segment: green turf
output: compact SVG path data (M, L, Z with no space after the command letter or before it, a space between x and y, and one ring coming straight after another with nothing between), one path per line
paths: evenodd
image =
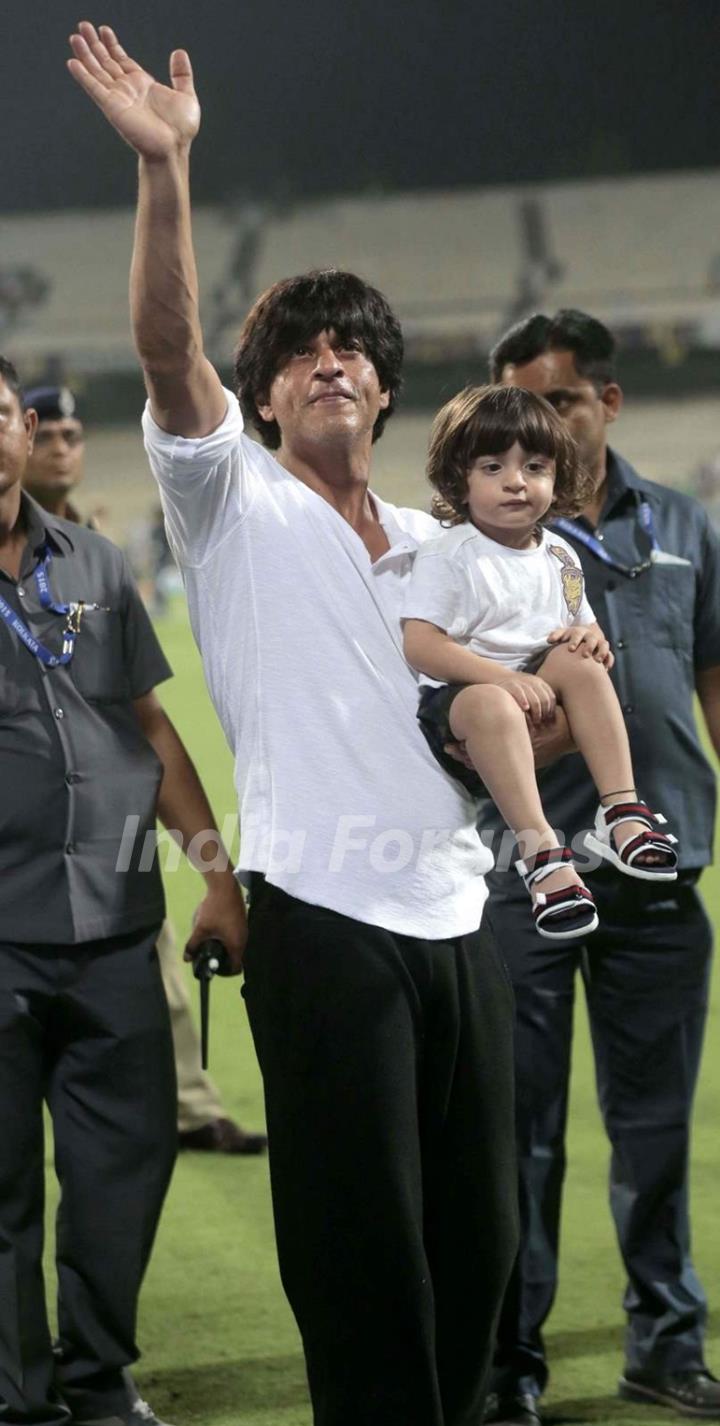
M309 1426L310 1418L299 1339L280 1286L275 1259L266 1161L184 1155L179 1159L142 1298L139 1335L144 1355L136 1376L161 1417L180 1424L203 1421L212 1426ZM671 1413L621 1403L614 1394L622 1359L622 1273L606 1203L607 1147L595 1103L587 1024L580 995L575 1041L568 1172L563 1223L560 1291L547 1334L553 1378L546 1399L548 1414L569 1421L659 1424L673 1420ZM231 760L211 710L180 602L158 628L177 677L163 689L163 699L195 759L219 817L234 810ZM719 1094L718 999L714 998L695 1119L692 1189L695 1259L707 1289L717 1299L720 1280L720 1234L717 1224ZM262 1123L261 1085L237 982L213 988L211 1070L221 1087L228 1112L252 1128ZM184 867L166 878L169 906L181 936L203 887L198 877ZM716 924L720 926L720 874L708 873L703 886ZM720 1314L717 1309L710 1325L708 1360L720 1372Z

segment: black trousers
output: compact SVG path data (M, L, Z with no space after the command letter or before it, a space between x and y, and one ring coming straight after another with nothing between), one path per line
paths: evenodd
M626 1273L626 1364L632 1370L661 1375L702 1366L706 1300L691 1260L688 1191L690 1119L707 1010L712 931L695 886L683 883L654 885L605 870L587 879L599 905L600 927L586 942L552 943L535 935L526 894L517 894L511 873L491 875L491 913L513 977L517 1007L516 1044L517 1122L520 1181L521 1248L502 1311L493 1379L496 1389L542 1392L548 1377L542 1331L556 1291L575 982L578 968L584 983L594 1050L599 1103L611 1145L610 1204Z
M441 942L399 936L297 900L255 877L252 892L244 993L264 1081L274 1211L281 1276L303 1338L315 1426L479 1426L497 1315L518 1242L512 1092L512 995L488 923L476 934Z
M0 944L0 1415L3 1422L53 1426L67 1420L67 1407L80 1419L107 1416L129 1404L122 1369L137 1357L135 1330L138 1295L175 1156L176 1138L175 1081L169 1017L155 949L158 926L95 943L61 946ZM55 1357L51 1349L42 1272L44 1183L43 1100L47 1102L53 1121L56 1169L61 1189L57 1234L59 1344Z

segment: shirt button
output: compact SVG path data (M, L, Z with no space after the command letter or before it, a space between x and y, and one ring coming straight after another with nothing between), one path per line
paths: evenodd
M67 785L71 785L75 784L80 781L78 773L73 772L68 772L65 777L65 781Z
M17 587L17 592L20 597L24 597L26 592L24 587L20 586Z
M627 714L632 714L634 711L634 706L631 704L626 704L623 711Z
M74 843L68 842L65 849L67 855L72 855L76 852L76 847Z
M65 716L63 708L56 708L54 711L54 715L58 720L62 720Z
M618 639L615 644L616 649L624 649L626 646L624 639Z

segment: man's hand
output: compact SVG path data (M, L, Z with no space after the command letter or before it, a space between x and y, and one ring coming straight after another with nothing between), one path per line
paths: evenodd
M550 765L562 756L577 751L571 736L565 713L557 706L552 719L537 726L529 725L529 730L536 768L540 769ZM450 742L444 745L444 751L464 766L473 770L473 765L467 753L465 744L461 742Z
M553 718L556 706L556 694L550 685L539 676L515 670L509 677L497 680L499 686L509 692L528 719L528 724L537 726Z
M207 877L208 892L193 916L193 930L185 948L184 959L191 962L200 944L209 939L217 939L224 945L233 968L233 975L242 972L243 957L248 935L247 917L242 892L232 872L217 873Z
M70 39L74 57L68 61L68 69L76 81L94 101L121 136L139 155L149 161L165 159L175 152L189 148L199 128L200 110L195 93L189 55L183 50L172 51L169 64L171 87L159 83L126 54L109 25L100 26L99 33L88 21L82 21Z
M565 642L570 653L579 652L582 657L591 657L596 661L603 664L608 671L613 667L615 661L609 643L599 625L596 623L588 626L576 625L554 629L548 636L548 643L555 646Z
M562 708L557 706L552 719L537 726L528 725L536 769L540 769L555 763L561 756L578 751L572 738L566 716Z

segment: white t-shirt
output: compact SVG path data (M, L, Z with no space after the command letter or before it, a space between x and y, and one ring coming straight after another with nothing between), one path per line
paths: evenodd
M146 449L160 488L170 543L183 572L193 630L201 652L210 693L234 756L241 829L241 871L256 870L293 896L398 933L438 940L477 928L486 892L483 877L493 860L475 832L475 801L436 764L417 722L417 679L403 658L400 617L403 593L418 543L438 529L430 516L374 500L392 548L374 564L359 536L329 503L284 469L268 451L244 435L238 401L229 391L227 416L216 432L197 440L163 433L146 409L143 419Z
M547 648L547 635L555 628L594 623L595 617L585 595L584 574L571 545L553 532L543 529L540 543L531 549L519 550L497 543L468 522L453 527L424 543L416 558L403 607L403 617L427 621L444 630L453 640L481 656L490 658L518 670Z

